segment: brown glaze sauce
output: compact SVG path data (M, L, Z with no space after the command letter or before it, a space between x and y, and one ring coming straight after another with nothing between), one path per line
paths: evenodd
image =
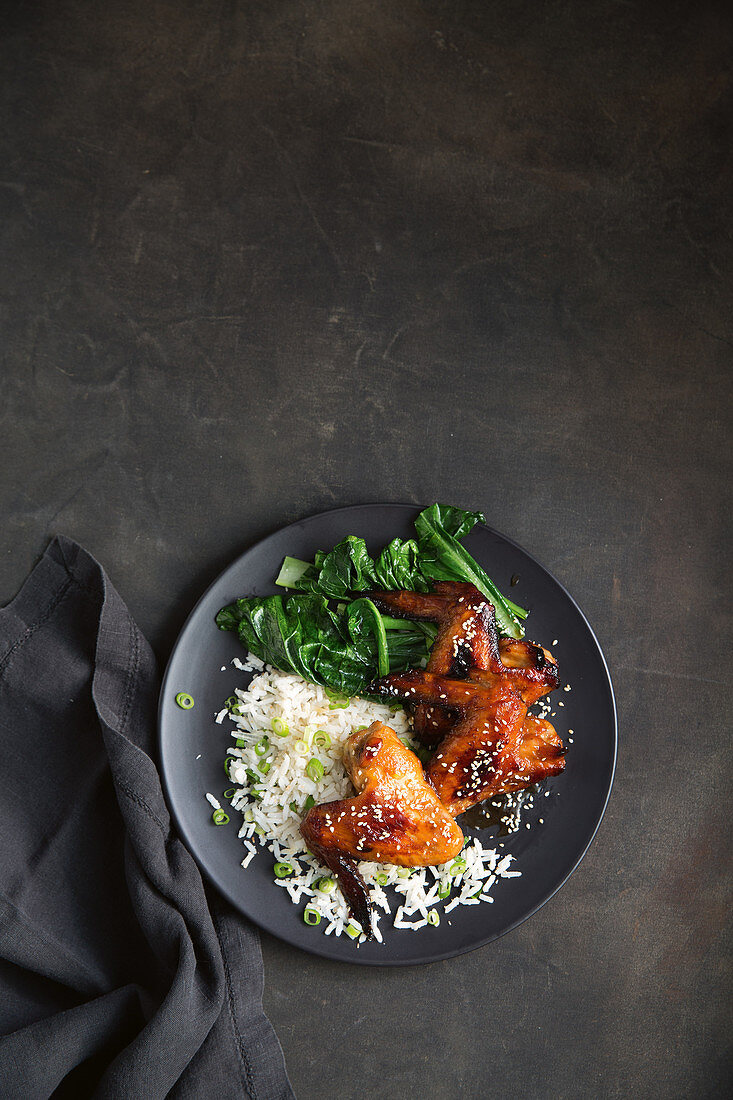
M477 829L497 829L498 836L506 836L516 832L521 815L522 809L527 802L531 802L538 789L538 784L523 790L495 796L470 808L457 818L459 826Z

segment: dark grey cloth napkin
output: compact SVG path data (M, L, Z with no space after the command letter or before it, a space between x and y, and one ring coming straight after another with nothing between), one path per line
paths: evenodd
M99 564L75 542L60 536L54 540L14 601L0 613L0 1034L0 1094L5 1098L94 1097L154 1100L158 1097L275 1100L292 1097L279 1043L262 1009L263 970L258 933L204 886L195 863L172 830L156 765L157 678L152 652Z

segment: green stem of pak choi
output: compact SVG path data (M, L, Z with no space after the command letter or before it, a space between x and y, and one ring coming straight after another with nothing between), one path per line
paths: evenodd
M290 556L286 556L283 561L280 571L275 581L275 584L282 587L291 588L295 587L302 576L310 567L312 563L307 562Z

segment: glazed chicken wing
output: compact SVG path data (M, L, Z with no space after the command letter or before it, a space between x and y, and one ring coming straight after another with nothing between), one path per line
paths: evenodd
M495 682L481 684L438 677L429 673L414 670L392 674L375 683L375 690L383 694L421 703L449 706L463 715L442 741L427 767L426 774L444 805L456 816L488 798L507 791L522 789L564 769L563 745L550 723L528 718L526 704L517 690L497 677Z
M427 671L440 675L464 676L473 667L484 668L488 658L488 635L481 616L482 609L488 606L485 597L472 584L440 582L432 593L424 594L406 591L378 591L369 593L369 597L380 609L396 616L433 621L441 624L431 650L427 666ZM443 706L418 704L412 708L414 737L428 747L435 747L457 720L457 713Z
M380 608L394 615L439 622L440 627L428 659L427 672L460 679L466 676L477 682L494 682L497 676L514 686L528 706L557 687L559 682L557 667L550 653L533 642L497 637L493 607L473 584L441 581L430 594L403 591L370 593L370 597ZM412 707L415 737L428 747L435 747L455 724L458 715L445 706L417 704Z
M443 864L459 853L463 844L463 834L426 779L420 761L400 740L390 727L375 721L368 729L353 733L345 744L344 763L357 792L356 796L314 806L301 823L301 832L310 850L337 874L352 911L368 935L371 927L368 897L353 860L373 861L412 867Z
M427 768L427 775L444 804L456 815L497 794L520 789L564 769L564 747L551 724L527 716L527 708L559 685L558 669L550 653L530 641L497 638L494 608L473 589L463 599L452 597L445 584L441 594L446 601L453 598L452 609L446 610L441 630L460 627L470 662L468 679L457 679L455 661L447 672L436 672L429 662L427 672L413 671L392 674L372 684L374 692L401 698L418 712L419 708L442 708L442 714L459 715L444 735ZM463 621L456 610L469 606L469 618ZM447 656L444 652L435 664L446 669ZM432 615L436 597L432 597L429 610ZM412 593L413 603L422 597Z
M511 772L504 780L496 794L524 789L528 783L532 784L563 771L565 766L564 756L565 748L553 725L546 720L528 715L522 725L516 745L511 747L514 758L511 767Z

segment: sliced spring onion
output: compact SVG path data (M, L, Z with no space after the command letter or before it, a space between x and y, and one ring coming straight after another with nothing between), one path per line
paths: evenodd
M230 708L229 712L231 716L241 716L242 713L240 705L236 704Z
M378 885L383 886L387 885L389 876L385 872L381 872L376 875L376 881Z
M293 873L294 868L291 864L283 862L277 862L274 866L273 870L276 877L281 879L286 877Z
M348 707L351 701L350 698L345 696L341 693L327 687L324 690L326 695L330 702L329 707L330 710L341 709Z
M323 777L325 769L321 761L314 757L311 758L306 766L306 773L314 782L318 782Z
M258 823L255 827L255 833L261 836L265 836L265 829L261 826Z
M331 894L336 887L336 880L330 877L323 877L316 884L316 889L325 894Z
M229 770L230 764L235 763L234 759L230 757L226 757L224 763L224 769L225 773L230 780L232 777Z
M321 914L316 910L307 906L304 911L303 918L305 923L311 926L317 926L321 921Z
M406 879L409 878L412 873L412 868L400 868L397 873L398 877Z
M435 909L431 909L428 913L428 923L433 926L437 927L440 922L440 916L439 912Z
M316 730L312 738L312 745L319 749L324 750L328 748L331 744L331 738L327 731L321 730Z
M443 899L447 898L451 892L451 884L448 882L444 883L441 883L438 889L438 898Z
M239 701L236 696L231 696L225 700L225 706L231 709L235 706L237 706Z
M306 741L299 739L294 743L293 747L293 751L298 755L306 755L309 751L309 747Z
M308 795L305 801L304 806L304 811L306 812L312 808L315 804L315 800L312 795Z
M254 815L252 809L248 807L244 811L243 816L245 823L252 823L254 820Z
M223 796L229 800L231 800L235 796L236 792L235 788L230 788L224 791Z
M465 872L467 865L466 861L463 857L459 856L452 864L449 870L452 875L456 876Z
M271 768L271 761L263 761L258 765L258 769L262 776L266 776Z
M259 756L265 756L269 748L269 740L265 735L261 740L257 742L254 748L255 753Z
M294 813L299 813L299 809L298 805L296 801L290 801L289 806L290 810Z
M235 744L237 748L241 748L245 747L246 743L245 739L240 738L236 738Z
M186 710L194 708L194 697L185 692L178 692L175 697L175 701L179 707Z
M224 810L219 808L214 810L212 817L214 824L219 825L226 825L229 821L229 817Z
M254 784L258 783L260 779L260 775L251 768L247 768L246 771L247 777L250 783Z
M352 939L357 939L362 933L362 929L358 926L352 923L348 924L345 929L346 934Z
M289 727L281 718L277 717L272 719L271 724L271 728L275 734L281 737L285 737L289 735Z

